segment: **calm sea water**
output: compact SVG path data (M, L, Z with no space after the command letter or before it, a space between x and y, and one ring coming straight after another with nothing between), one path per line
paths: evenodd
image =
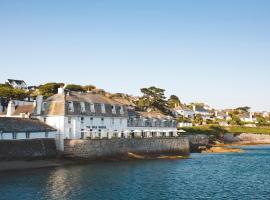
M20 200L51 199L98 199L102 200L109 199L121 200L132 199L138 200L145 199L240 199L246 200L249 199L270 199L270 146L258 146L254 147L244 147L246 153L236 154L192 154L191 159L183 160L166 160L101 163L78 166L71 166L60 168L43 169L19 172L0 173L0 199L7 200L22 199Z

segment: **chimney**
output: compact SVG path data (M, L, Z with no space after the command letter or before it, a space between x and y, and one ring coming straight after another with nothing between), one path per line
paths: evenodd
M253 117L253 113L251 111L250 113L250 119L254 118Z
M63 94L64 92L64 88L60 87L59 89L58 87L58 94Z
M36 114L39 115L41 114L43 101L43 96L39 95L41 96L37 96L36 99L35 103L36 105Z
M193 110L195 113L196 109L196 106L194 104L193 106Z
M11 117L12 115L15 111L15 106L13 101L11 101L13 100L9 101L7 109L7 117Z
M218 115L218 111L216 109L215 111L215 117L219 116Z

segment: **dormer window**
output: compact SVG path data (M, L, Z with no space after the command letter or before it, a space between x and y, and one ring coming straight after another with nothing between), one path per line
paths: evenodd
M44 112L46 110L47 102L43 102L42 107L42 111Z
M91 112L95 112L95 107L94 103L90 103L90 108Z
M120 108L120 114L123 115L124 115L124 107L122 105Z
M114 105L112 105L112 114L116 114L116 106Z
M105 106L105 104L101 104L101 111L103 114L106 113Z
M85 113L86 111L85 107L85 103L84 102L80 102L81 110L82 113Z
M70 101L68 103L68 111L70 112L74 112L74 108L73 103L74 102Z

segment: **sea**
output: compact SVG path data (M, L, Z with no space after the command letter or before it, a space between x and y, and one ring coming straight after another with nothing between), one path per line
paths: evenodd
M53 199L66 200L97 200L153 200L204 199L224 199L247 200L270 199L270 146L247 146L245 147L239 147L245 149L244 153L202 154L191 154L190 159L166 160L144 160L112 162L101 162L84 165L77 165L52 168L4 172L0 172L0 200L48 200Z

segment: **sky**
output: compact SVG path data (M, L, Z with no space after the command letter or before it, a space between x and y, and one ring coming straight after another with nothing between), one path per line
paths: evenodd
M44 1L16 0L0 0L0 82L4 82L7 78L22 79L26 81L28 85L37 85L48 82L58 82L82 84L92 84L111 92L122 92L139 96L141 87L157 86L165 89L167 95L176 94L184 103L195 102L205 102L216 108L226 108L250 105L254 111L270 110L270 92L269 88L270 66L270 0L169 0L138 0L134 1L118 0L48 0Z

